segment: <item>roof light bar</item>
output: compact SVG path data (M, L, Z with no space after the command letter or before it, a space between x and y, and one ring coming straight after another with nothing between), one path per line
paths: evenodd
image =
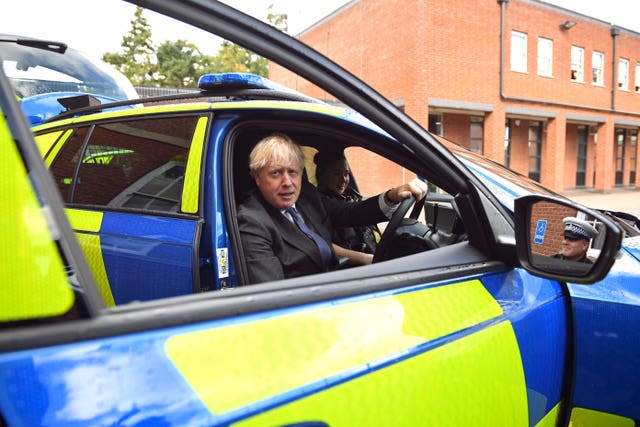
M206 91L213 91L225 88L246 89L282 90L283 87L270 80L258 75L246 73L223 73L219 74L206 74L201 76L198 82L199 89Z

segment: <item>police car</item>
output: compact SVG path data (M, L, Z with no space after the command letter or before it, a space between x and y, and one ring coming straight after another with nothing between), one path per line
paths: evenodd
M321 55L272 28L217 2L133 2L204 28L274 60L325 89L351 108L325 104L250 74L207 75L201 79L200 94L98 105L89 95L75 96L69 110L30 129L5 78L0 76L2 124L3 198L3 252L0 351L0 425L278 425L282 426L429 425L545 426L550 425L635 425L639 419L637 353L640 288L637 217L591 210L565 199L483 157L429 134L369 87ZM238 205L251 185L247 165L248 151L262 136L277 131L289 134L303 146L307 159L326 148L343 150L352 166L352 181L363 195L378 191L371 169L427 180L432 188L425 201L403 201L384 231L381 246L387 248L374 264L259 285L249 285L235 217ZM596 229L586 264L555 258L566 217L579 218ZM306 164L307 179L313 184L313 164Z
M58 113L75 106L74 101L76 96L87 94L96 102L111 102L138 98L135 88L127 78L108 64L59 42L9 34L0 34L0 63L10 82L15 94L30 122L35 125ZM59 104L58 99L67 99L66 106Z

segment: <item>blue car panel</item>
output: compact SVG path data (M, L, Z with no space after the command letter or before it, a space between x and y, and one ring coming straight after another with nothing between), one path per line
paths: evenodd
M569 343L568 326L569 315L561 286L557 283L532 276L524 271L517 269L508 273L483 277L482 281L503 308L505 315L512 323L519 344L526 380L529 411L529 425L534 426L562 400L563 373L568 362Z
M200 222L196 220L112 212L105 212L100 234L104 263L116 304L190 294L199 291L198 262L198 243L200 231Z
M270 413L286 412L291 405L301 405L332 393L343 393L349 385L407 368L434 354L450 354L443 361L451 361L476 348L468 341L503 328L513 328L517 339L515 347L503 351L513 351L517 361L521 357L526 390L504 389L512 398L521 393L530 414L529 425L534 425L560 401L557 373L562 370L566 337L558 327L554 333L532 337L525 332L536 328L551 332L550 324L561 324L566 313L557 307L560 300L558 290L543 279L530 280L526 273L517 271L465 277L460 281L423 285L359 297L223 320L74 344L63 345L39 350L0 354L0 386L9 393L0 395L0 405L10 425L32 422L37 424L75 426L86 425L160 423L171 425L226 425ZM381 357L364 364L345 365L327 377L278 392L256 401L247 400L239 406L223 404L233 395L249 395L244 384L231 382L225 385L228 396L209 394L192 383L193 379L182 363L177 348L186 344L193 354L188 358L205 362L207 353L214 354L219 341L212 338L230 330L247 331L246 327L257 322L264 324L276 348L305 330L305 322L299 320L317 318L318 339L332 337L325 347L347 344L340 335L323 335L334 327L339 317L357 319L365 308L379 307L380 314L397 312L399 323L382 317L378 323L388 325L388 331L378 332L379 342L363 340L356 353L379 347ZM458 325L446 327L431 337L422 335L421 330L439 330L439 322L424 306L431 305L434 314L442 310L441 303L452 304L446 317L457 318ZM475 288L490 295L485 304L455 303L464 289ZM496 384L472 382L466 385L469 393L498 386L505 378L496 371L490 381ZM233 380L233 371L247 369L244 358L224 361L225 380ZM474 405L486 415L488 421L502 419L490 406ZM540 357L540 343L551 346L558 352L551 358ZM336 363L330 353L320 351L314 355L330 365ZM336 417L336 409L325 412L318 408L327 421ZM34 388L41 392L31 403L24 400ZM387 340L399 344L387 348L381 345ZM364 332L368 327L365 322L354 326ZM31 408L26 415L19 409L28 404ZM207 381L209 393L218 387ZM244 351L246 346L239 341L238 352ZM497 365L495 369L508 371L508 367ZM511 413L512 421L523 415ZM406 412L401 419L410 419L412 415ZM434 389L432 384L418 394ZM291 370L307 369L302 365ZM502 360L494 355L487 359ZM100 405L87 405L98 400ZM521 286L534 282L537 286ZM194 347L192 337L199 344Z
M573 406L583 408L591 408L602 412L616 414L635 420L640 419L640 394L637 386L640 382L640 376L637 367L640 362L640 355L636 350L638 343L638 323L640 319L640 278L637 273L640 268L640 262L622 250L619 257L605 280L589 286L569 285L573 311L573 325L575 332L575 377L573 385Z

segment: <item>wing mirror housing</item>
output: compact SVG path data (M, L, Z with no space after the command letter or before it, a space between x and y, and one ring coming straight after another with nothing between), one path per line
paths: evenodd
M623 233L619 226L601 213L567 200L549 196L537 195L529 195L515 199L514 214L516 237L516 251L520 265L534 275L565 282L588 284L598 281L605 277L613 265L621 245Z

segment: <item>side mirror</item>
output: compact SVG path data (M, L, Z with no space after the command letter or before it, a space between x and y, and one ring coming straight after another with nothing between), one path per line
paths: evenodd
M564 282L581 283L593 283L604 278L611 268L622 241L622 229L603 214L566 200L548 196L530 195L515 199L516 252L521 266L532 274Z

